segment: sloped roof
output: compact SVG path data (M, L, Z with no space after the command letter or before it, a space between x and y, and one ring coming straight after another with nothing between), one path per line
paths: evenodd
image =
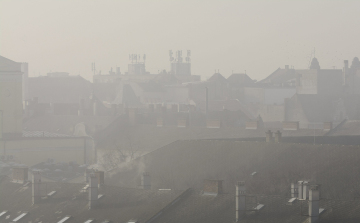
M78 75L79 76L54 77L43 76L37 77L30 77L28 80L28 90L29 98L38 97L39 103L78 103L80 98L87 98L91 95L92 89L92 83L82 77Z
M208 80L208 81L221 82L227 82L227 79L224 77L219 73L216 73L212 75Z
M117 104L125 104L128 106L137 106L141 105L141 104L138 97L136 95L131 85L127 84L122 84L124 85L119 85L119 88L118 86L116 97L112 103Z
M235 193L220 194L216 196L202 196L200 191L192 191L192 195L185 199L178 204L177 208L171 210L160 218L156 223L207 223L230 222L235 222ZM250 223L262 222L271 223L281 223L285 222L300 223L308 222L308 216L304 216L308 213L308 206L307 202L297 200L291 205L287 205L290 197L278 196L254 195L249 194L246 200L246 209L248 210L239 222ZM355 201L351 200L345 201L325 200L321 200L319 204L320 208L325 208L325 210L320 216L320 222L355 222L360 220L360 201ZM264 208L259 211L253 211L258 204L264 204Z
M360 120L345 120L345 122L340 124L333 129L329 135L333 136L350 135L360 135ZM334 125L333 127L335 127Z
M1 222L7 223L10 222L22 212L28 212L28 215L23 218L28 222L57 222L68 215L72 217L66 223L79 222L84 222L90 219L95 219L100 222L107 219L113 222L127 222L132 219L136 219L141 222L145 222L155 215L163 208L181 194L181 191L169 191L147 190L114 187L105 185L99 193L105 196L99 200L99 207L91 210L88 209L88 192L80 192L85 185L83 184L57 183L42 183L41 188L43 188L42 193L46 194L52 191L58 192L50 198L43 200L38 204L32 206L31 187L24 187L19 184L13 183L8 179L3 179L0 184L0 200L0 211L8 210L6 216L2 216ZM4 218L8 215L11 216L7 219Z
M227 78L228 82L233 85L236 86L244 86L249 85L253 83L253 81L247 74L241 73L235 73L233 74Z
M209 112L210 111L222 111L225 109L231 111L241 111L250 119L254 118L251 112L249 112L246 106L241 103L238 99L231 99L227 100L210 100L208 103ZM206 102L204 101L198 101L197 104L197 106L200 110L205 111L206 109Z
M0 72L21 72L21 64L17 62L11 60L2 56L0 56Z
M283 69L279 68L276 70L264 79L258 82L258 83L263 84L278 84L285 83L289 81L295 80L297 76L296 71L293 69Z
M333 199L352 200L359 195L360 183L360 175L352 170L359 165L360 151L357 146L298 144L300 143L274 143L227 140L180 140L145 155L140 159L135 161L133 170L136 174L138 167L152 174L152 185L161 188L168 188L183 189L190 187L197 189L202 189L202 179L217 179L224 180L223 185L226 193L234 191L234 186L237 181L243 180L249 183L248 192L255 194L278 195L285 196L289 195L290 183L302 180L309 180L314 183L320 184L323 198ZM250 174L257 171L257 177L253 178ZM345 184L343 179L347 179Z

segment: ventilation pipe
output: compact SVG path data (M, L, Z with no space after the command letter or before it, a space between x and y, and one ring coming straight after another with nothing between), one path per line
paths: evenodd
M245 181L238 181L236 185L236 222L239 222L244 215L245 215L246 209L246 192Z
M319 206L320 194L319 186L317 185L312 185L310 186L309 195L309 211L310 223L314 223L318 221L319 217L320 210Z
M98 196L98 180L97 176L93 173L90 174L89 183L89 209L92 209L96 207L97 206Z
M32 177L32 203L34 204L38 204L40 202L41 198L40 183L41 185L41 176L39 171L34 171Z

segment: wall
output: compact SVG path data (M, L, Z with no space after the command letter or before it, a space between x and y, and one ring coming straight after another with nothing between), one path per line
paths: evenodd
M84 163L84 159L85 153L84 149L86 146L86 155L87 163L92 163L95 159L95 152L93 146L93 141L91 138L75 137L70 138L23 138L15 140L6 140L0 141L0 153L3 155L13 155L16 162L22 163L30 166L46 160L49 158L53 158L57 161L64 162L75 161L80 164Z
M21 64L1 57L0 64L1 69L0 72L0 110L3 111L3 135L18 135L22 133L22 81Z
M296 89L294 88L268 88L264 89L264 103L268 105L277 104L283 104L286 97L287 98L291 98L296 93Z
M317 94L318 92L318 87L317 89L318 83L318 70L314 69L310 70L296 70L299 76L298 75L297 92L299 94Z

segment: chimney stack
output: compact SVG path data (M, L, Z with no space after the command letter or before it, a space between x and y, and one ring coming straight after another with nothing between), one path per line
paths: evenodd
M141 176L141 185L142 189L146 190L150 190L151 188L151 178L149 172L144 172Z
M303 181L298 181L298 199L301 200L303 199Z
M98 198L98 180L97 176L93 173L90 174L89 183L89 209L92 209L96 207L97 206Z
M304 181L303 184L303 193L302 191L303 196L303 200L307 200L309 197L309 191L310 183L308 181Z
M238 181L236 185L236 222L239 222L246 212L246 192L245 181Z
M104 171L100 171L98 169L95 173L98 180L98 184L100 188L101 185L104 185Z
M35 171L33 172L32 181L32 203L34 204L38 204L40 202L41 198L41 193L40 189L41 181L41 176L39 171Z
M309 211L310 223L316 223L319 218L320 209L319 207L320 193L319 186L317 185L312 185L310 186L309 195Z
M298 196L298 184L296 183L291 183L291 197L293 198L297 198Z

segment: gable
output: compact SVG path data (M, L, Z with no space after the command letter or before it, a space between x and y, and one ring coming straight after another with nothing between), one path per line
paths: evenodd
M2 56L0 56L0 72L21 72L21 64L13 61Z

